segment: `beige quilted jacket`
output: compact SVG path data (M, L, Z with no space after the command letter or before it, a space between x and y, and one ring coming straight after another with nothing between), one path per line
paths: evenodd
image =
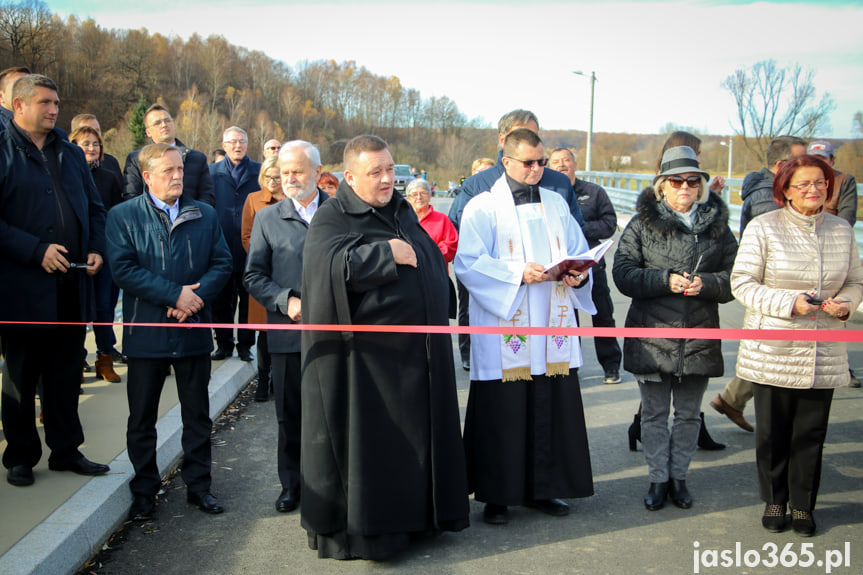
M846 221L832 215L822 213L809 218L787 207L756 217L747 227L741 240L731 277L732 294L747 308L744 320L744 329L791 329L802 330L846 329L845 322L831 316L820 309L813 314L791 316L795 301L799 293L808 293L819 299L835 298L849 301L853 314L863 298L863 272L853 231ZM736 372L740 378L768 385L797 388L830 388L848 385L850 377L845 342L809 342L801 332L801 339L792 341L744 340L740 342Z

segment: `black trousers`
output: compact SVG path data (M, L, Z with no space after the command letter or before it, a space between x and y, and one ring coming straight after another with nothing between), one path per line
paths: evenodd
M459 326L469 326L469 292L465 286L458 280L456 280L458 301L457 321ZM466 362L470 360L470 349L471 345L470 334L459 334L458 339L460 354L462 361Z
M7 468L18 465L35 466L41 458L42 448L36 425L35 398L37 384L41 383L40 401L44 419L45 442L50 450L49 463L65 465L84 457L78 449L85 439L78 413L78 399L80 390L82 359L85 331L84 326L59 326L52 328L18 327L4 328L0 342L5 360L2 376L2 423L7 446L3 454L2 463Z
M754 384L754 393L756 420L756 451L760 496L768 504L784 505L789 502L792 509L810 511L814 509L820 483L823 447L827 431L829 415L834 389L792 389L759 384Z
M133 495L154 496L158 493L161 481L156 459L158 405L169 364L174 368L183 426L181 443L183 450L181 476L190 492L209 491L211 483L211 443L210 436L212 424L209 414L208 386L210 378L211 361L208 354L181 358L128 358L128 372L127 393L129 408L129 417L127 427L127 447L129 456L135 470L135 476L129 484Z
M299 491L300 482L301 408L301 369L300 352L295 353L271 353L272 372L278 428L277 469L282 488Z
M592 327L615 327L614 310L608 283L605 262L603 262L592 269L593 275L593 283L591 293L597 312L592 318ZM616 338L610 337L595 337L594 342L597 358L605 371L619 371L622 358L622 352Z
M236 315L239 324L248 324L248 316L249 296L242 282L242 272L233 272L227 282L213 302L212 306L213 322L218 323L233 323ZM234 346L233 328L219 328L214 330L217 344L220 349L233 350ZM237 328L237 348L250 350L255 343L255 330Z

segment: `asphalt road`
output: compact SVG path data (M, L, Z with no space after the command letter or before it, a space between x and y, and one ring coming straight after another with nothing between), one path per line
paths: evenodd
M711 380L704 402L708 427L715 440L728 444L724 451L696 453L687 482L695 502L689 511L670 506L656 512L646 511L641 500L649 484L643 453L628 451L626 432L639 401L637 385L627 373L620 385L604 385L590 338L583 338L585 365L580 371L595 484L595 496L571 502L572 514L556 519L526 508L514 508L508 526L490 526L481 521L481 504L471 501L471 526L461 533L450 533L413 545L408 551L388 562L320 560L309 547L297 512L279 515L273 506L280 489L275 467L276 424L273 403L252 403L243 394L214 433L213 490L228 510L220 516L208 516L185 503L185 489L178 477L166 486L155 521L127 525L94 562L81 572L103 575L309 573L428 573L432 574L541 573L615 574L620 573L745 573L749 574L804 573L862 573L863 565L863 391L846 387L836 391L825 450L820 497L815 514L819 529L815 538L804 539L790 532L770 534L759 525L763 504L758 498L753 437L707 407L707 401L721 390L733 372L737 341L723 342L727 377ZM723 327L740 327L742 307L733 302L722 307ZM458 368L459 397L463 416L468 386L467 374ZM620 326L627 310L627 300L615 292L616 317ZM863 367L863 346L850 346L853 366ZM863 319L849 321L849 329L862 329ZM755 419L750 405L746 417Z

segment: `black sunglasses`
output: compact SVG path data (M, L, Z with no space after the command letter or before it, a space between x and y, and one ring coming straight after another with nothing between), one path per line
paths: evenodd
M507 156L507 158L517 161L523 164L525 168L530 169L534 168L533 167L535 163L540 167L544 167L548 164L548 159L544 158L536 160L527 160L527 161Z

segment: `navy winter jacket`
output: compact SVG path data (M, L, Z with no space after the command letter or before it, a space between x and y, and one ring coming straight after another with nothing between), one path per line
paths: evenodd
M243 246L241 237L243 208L248 194L260 190L258 180L261 164L245 157L243 161L248 161L244 176L239 184L235 184L230 171L227 158L221 162L209 166L210 174L212 178L215 192L215 206L222 229L233 258L233 272L241 273L245 270L246 252Z
M108 255L115 283L124 290L123 309L124 322L176 324L178 320L167 317L167 309L175 305L183 286L200 283L195 293L204 300L204 307L189 323L207 323L211 321L211 305L231 274L231 258L213 207L181 196L178 216L172 226L167 215L153 204L149 194L143 194L113 208L109 213L106 232L109 248ZM210 353L213 348L212 330L199 328L153 327L124 326L123 348L126 355L133 357L185 357Z
M11 125L0 133L0 279L0 319L15 321L58 321L58 277L45 271L40 264L49 244L60 241L55 217L57 200L52 179L40 150L25 136ZM60 131L55 129L44 149L50 148L56 154L62 188L80 227L79 242L73 251L83 258L90 253L105 254L105 209L101 201L82 150L64 139ZM91 321L94 313L92 278L81 270L70 270L65 273L77 275L81 321Z

